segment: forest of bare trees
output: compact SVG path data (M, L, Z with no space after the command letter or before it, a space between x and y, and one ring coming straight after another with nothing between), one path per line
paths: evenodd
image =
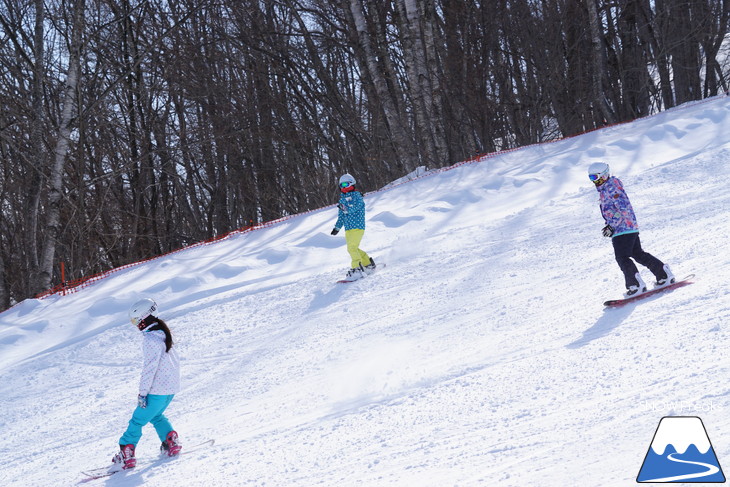
M335 180L344 171L355 173L364 190L372 190L421 166L437 168L483 153L568 136L728 91L727 40L729 0L21 0L0 1L0 309L59 284L61 261L70 280L173 250L242 227L333 203Z

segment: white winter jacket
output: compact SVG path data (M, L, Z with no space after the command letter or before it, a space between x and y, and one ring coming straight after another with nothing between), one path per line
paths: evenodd
M145 396L149 394L158 395L170 395L178 393L180 389L180 372L179 357L174 346L166 353L165 334L161 329L147 332L143 332L142 348L144 360L139 389L139 394Z

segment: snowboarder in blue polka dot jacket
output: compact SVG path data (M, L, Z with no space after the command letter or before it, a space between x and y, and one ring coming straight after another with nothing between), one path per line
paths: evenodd
M599 194L600 210L606 224L603 228L602 232L605 237L611 237L616 260L624 275L626 288L625 296L630 296L645 292L647 288L633 260L649 269L655 276L657 286L663 286L675 282L675 278L669 267L657 258L642 249L639 237L638 223L631 204L620 180L610 174L609 165L603 162L597 162L590 165L588 171L589 179L594 183Z
M338 204L338 218L330 235L336 235L343 226L345 227L345 234L347 245L347 250L351 258L351 267L346 276L345 281L353 281L373 272L376 266L375 261L359 247L365 231L365 204L361 193L355 188L356 180L351 174L343 174L339 180L339 186L341 193Z

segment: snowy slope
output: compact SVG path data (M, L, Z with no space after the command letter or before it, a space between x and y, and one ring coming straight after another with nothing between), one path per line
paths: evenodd
M329 236L336 217L334 206L299 216L273 226L160 258L120 272L75 294L26 301L0 315L0 485L7 486L78 485L81 470L107 465L135 405L141 355L139 334L127 321L126 310L139 297L153 295L174 332L182 359L184 387L167 412L186 446L215 437L213 448L149 468L143 467L84 485L330 486L375 485L632 486L662 415L700 415L722 466L730 464L730 371L728 219L730 212L730 97L721 97L570 139L502 154L367 195L368 227L362 247L387 266L361 282L337 285L349 262L342 235ZM584 173L588 163L605 160L623 181L639 217L644 248L670 264L677 275L698 274L693 285L619 309L604 311L602 300L620 296L623 285L608 239L602 238L596 191ZM158 441L149 425L138 447L139 459L155 457Z

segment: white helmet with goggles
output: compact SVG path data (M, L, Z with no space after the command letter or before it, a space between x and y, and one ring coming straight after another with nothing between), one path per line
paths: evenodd
M129 310L129 317L132 324L142 331L146 326L144 322L145 318L151 315L157 311L157 305L155 301L149 298L145 298L135 303Z
M610 172L609 165L605 163L601 162L595 162L590 165L588 169L589 179L594 182L595 185L599 186L604 183L608 180L610 176Z
M341 188L350 187L348 186L353 186L357 183L354 177L348 173L346 173L341 176L339 180L339 184Z

